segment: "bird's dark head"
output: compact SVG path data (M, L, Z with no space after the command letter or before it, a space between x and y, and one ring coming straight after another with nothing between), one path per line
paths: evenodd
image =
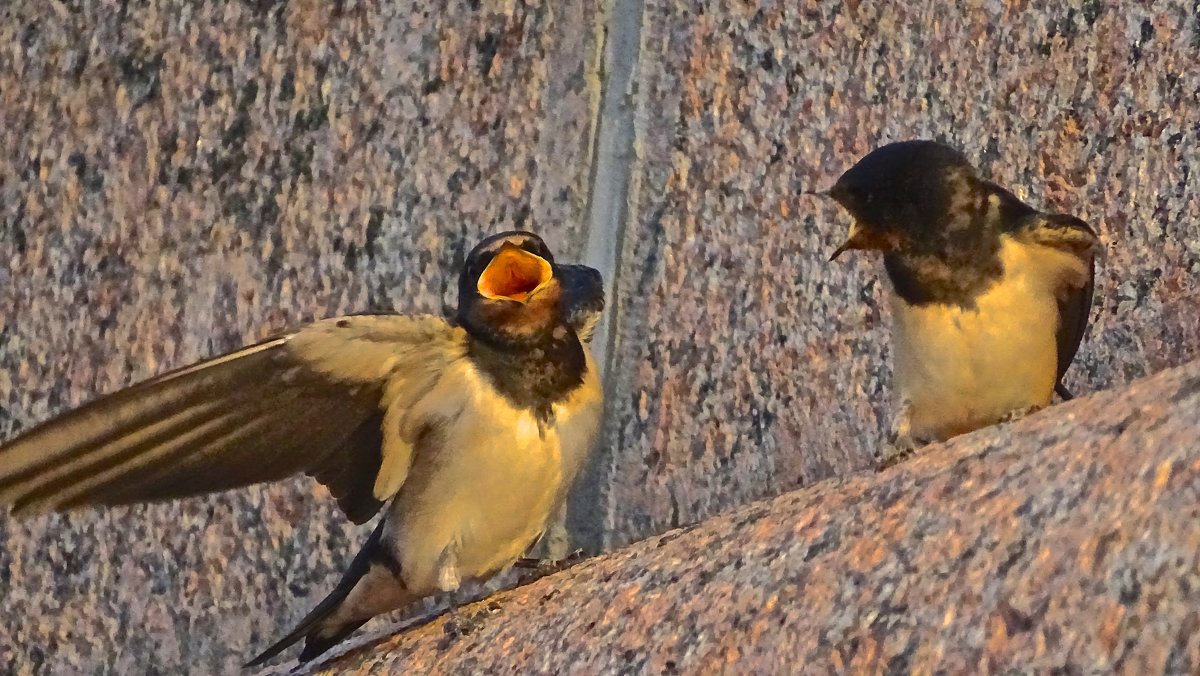
M886 253L898 251L932 252L945 244L954 230L967 230L978 220L972 216L979 208L977 186L979 182L973 168L961 152L938 142L923 140L891 143L872 151L843 174L826 194L846 209L854 219L848 239L836 251L831 259L850 249L882 250Z
M516 345L537 343L549 336L556 327L565 326L577 331L591 324L593 314L597 316L603 307L603 290L599 272L583 266L556 264L552 253L540 237L529 232L511 231L491 236L480 242L467 256L460 278L457 320L471 334L495 343Z
M573 328L580 340L589 341L601 317L605 304L605 299L602 274L597 270L588 266L563 264L557 266L557 276L563 291L560 304L563 321Z

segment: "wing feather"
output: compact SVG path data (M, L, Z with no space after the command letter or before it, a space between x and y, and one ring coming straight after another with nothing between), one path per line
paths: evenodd
M1018 236L1028 242L1049 247L1078 259L1074 273L1065 276L1058 302L1059 310L1059 327L1056 335L1057 349L1057 389L1064 398L1070 398L1070 393L1062 386L1061 381L1077 353L1087 329L1094 291L1095 258L1104 253L1098 234L1085 222L1078 218L1064 214L1038 214Z
M1066 298L1059 301L1060 326L1056 336L1058 361L1057 381L1060 383L1078 351L1086 332L1094 294L1094 261L1089 261L1088 270L1088 279L1085 285L1069 293ZM1066 398L1071 398L1068 391Z
M358 523L369 519L391 494L380 495L374 490L383 462L400 461L406 474L413 448L400 438L393 449L384 448L383 419L389 405L409 406L434 384L448 363L466 354L465 334L439 318L376 315L342 317L320 321L289 335L181 369L100 398L37 427L0 448L0 504L10 503L17 512L174 499L271 481L305 472L325 484L348 517Z

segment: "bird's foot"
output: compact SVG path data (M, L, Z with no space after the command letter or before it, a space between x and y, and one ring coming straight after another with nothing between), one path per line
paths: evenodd
M518 577L518 585L526 585L541 578L561 571L573 566L586 558L582 549L576 549L564 558L556 560L550 559L522 558L513 563L513 567L525 571Z
M468 636L482 629L487 618L499 612L501 608L499 601L491 600L486 603L482 609L468 614L459 614L456 608L452 610L452 614L443 625L444 640L447 644L458 638Z
M913 456L918 449L930 443L928 440L920 439L911 435L907 431L893 430L889 435L886 443L880 448L876 455L876 472L883 471L903 462Z
M1045 406L1039 405L1032 405L1025 407L1015 409L1004 415L998 422L1001 423L1013 422L1041 410Z

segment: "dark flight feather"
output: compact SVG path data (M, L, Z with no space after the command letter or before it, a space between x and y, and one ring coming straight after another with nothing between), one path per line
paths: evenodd
M304 663L325 652L365 624L366 620L346 626L333 635L324 639L308 636L318 625L344 602L356 585L369 570L380 544L387 517L381 519L364 545L356 555L333 591L306 615L292 631L243 666L247 668L260 666L277 656L292 645L307 637L306 645L299 659L300 663Z
M1079 349L1087 327L1094 294L1094 260L1089 262L1089 275L1087 283L1081 288L1074 290L1064 299L1059 301L1060 326L1056 336L1058 364L1056 387L1056 391L1063 400L1072 400L1074 396L1061 382Z
M373 491L383 461L382 404L385 388L401 379L421 390L441 365L455 356L460 337L441 319L393 317L349 317L325 320L285 337L277 338L152 379L98 399L36 427L0 448L0 504L9 503L16 512L167 500L280 480L303 472L327 486L348 518L359 524L371 519L382 504Z
M1061 382L1077 353L1087 329L1094 294L1095 258L1101 247L1098 235L1087 223L1078 218L1064 214L1047 214L1040 218L1040 224L1030 232L1030 241L1053 247L1080 257L1087 262L1087 278L1083 285L1071 289L1058 302L1060 322L1056 336L1057 348L1057 374L1055 390L1063 400L1071 400L1074 396Z
M361 494L363 481L356 475L335 476L329 468L360 457L335 457L367 421L378 421L378 391L352 394L347 387L312 372L286 352L284 340L278 339L167 374L101 398L34 429L0 450L0 502L12 502L14 512L43 508L68 509L85 505L114 505L179 498L281 479L306 471L328 479L331 491L356 508L350 518L369 520ZM373 478L378 469L379 445L375 445L373 467L364 468Z

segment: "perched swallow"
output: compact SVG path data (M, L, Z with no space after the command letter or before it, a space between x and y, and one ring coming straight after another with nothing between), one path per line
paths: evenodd
M602 388L587 342L605 304L600 274L589 267L557 264L539 236L511 231L484 239L468 256L460 276L458 310L450 321L434 316L364 315L325 319L284 336L153 379L99 399L37 427L0 449L0 504L10 504L14 513L173 499L309 474L327 487L348 519L366 523L386 504L385 514L334 590L291 633L250 663L263 663L303 637L302 663L320 655L373 617L438 592L455 591L464 579L484 579L512 565L539 539L585 461L597 433L602 409Z
M830 260L851 249L881 250L890 286L894 347L894 373L901 409L894 433L903 447L949 438L1048 405L1056 389L1066 400L1072 396L1060 383L1083 338L1092 301L1095 257L1102 251L1098 236L1084 221L1068 215L1043 213L1025 204L1007 190L981 177L960 151L933 141L908 141L886 145L871 152L841 176L828 194L855 218L848 238Z

